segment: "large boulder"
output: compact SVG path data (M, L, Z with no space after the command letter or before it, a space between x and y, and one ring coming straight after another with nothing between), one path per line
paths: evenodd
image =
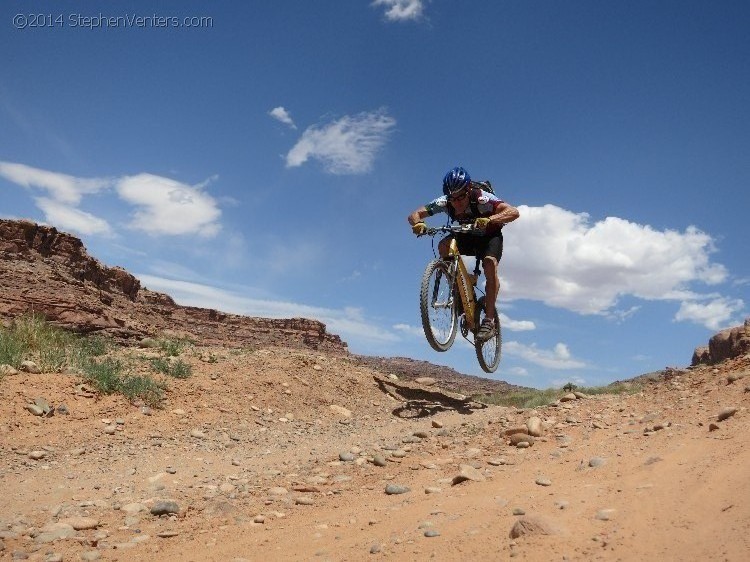
M730 328L720 331L710 338L707 347L702 346L695 349L692 360L692 365L705 364L714 364L750 353L750 318L745 320L743 325Z

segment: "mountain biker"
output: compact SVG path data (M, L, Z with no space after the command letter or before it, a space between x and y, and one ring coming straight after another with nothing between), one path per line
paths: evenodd
M450 239L455 238L460 254L476 256L481 259L486 280L485 317L476 336L481 341L485 341L493 336L495 332L494 322L499 284L497 267L503 251L503 240L502 229L504 225L517 219L520 215L517 209L501 200L492 193L481 189L482 183L472 181L469 173L463 167L454 167L446 173L443 179L443 195L417 209L408 216L408 221L417 236L425 234L428 229L423 219L439 213L447 213L451 221L461 224L473 224L476 230L470 233L451 234L439 242L439 252L441 257L447 257Z

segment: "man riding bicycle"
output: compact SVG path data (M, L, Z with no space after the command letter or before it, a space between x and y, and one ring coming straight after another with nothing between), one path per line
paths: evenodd
M443 212L447 213L451 221L461 224L473 224L476 230L471 233L460 233L446 237L439 244L439 253L444 259L448 254L449 241L454 237L461 255L477 256L481 260L486 279L485 317L476 337L481 341L487 340L495 334L494 324L496 301L499 290L499 282L497 267L503 251L502 226L519 218L518 209L501 200L492 193L481 188L486 184L472 181L468 172L463 167L455 167L446 174L443 180L443 195L424 206L417 209L408 216L408 221L417 237L424 234L428 230L423 218Z

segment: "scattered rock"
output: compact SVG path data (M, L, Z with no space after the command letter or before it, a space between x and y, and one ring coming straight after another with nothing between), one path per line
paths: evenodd
M730 407L722 410L718 415L717 420L719 421L723 421L731 417L737 412L737 408Z
M425 537L430 538L436 537L440 536L440 532L436 529L426 529L423 533Z
M540 477L535 480L535 483L538 485L548 487L546 486L551 486L552 484L551 480L545 477Z
M68 518L60 522L71 525L76 531L83 530L88 530L97 528L99 526L99 522L97 519L90 517L71 517L73 518Z
M433 428L439 428L437 429L443 428L443 423L437 420L433 420L432 419L431 424Z
M510 441L511 445L518 445L521 443L526 443L529 445L533 445L535 441L534 437L525 433L515 433L510 436Z
M196 438L200 439L204 439L206 437L205 433L201 430L197 429L194 429L190 431L190 436Z
M43 409L38 406L34 404L27 404L26 406L25 404L25 409L35 416L40 416L44 415L44 413Z
M373 464L376 466L383 467L387 465L387 461L386 460L383 456L379 455L375 455L373 458Z
M349 410L341 406L335 405L330 405L329 407L332 412L338 415L346 418L350 418L352 416L352 412Z
M311 497L305 496L300 496L295 499L295 503L299 505L314 505L314 501Z
M504 435L509 437L513 435L514 434L528 434L528 428L525 426L519 426L515 427L512 427L504 430Z
M357 456L350 452L342 452L340 453L339 454L339 459L344 462L351 462L355 460Z
M596 514L595 518L598 520L607 521L611 520L613 518L616 511L615 509L600 509Z
M731 384L747 376L748 373L744 372L740 373L733 373L727 376L727 384ZM0 374L2 374L2 366L0 366Z
M174 514L179 514L179 507L176 501L170 500L159 500L151 507L150 512L151 514L156 516Z
M10 365L6 364L2 364L1 366L0 364L0 377L7 376L17 375L19 373L18 372L15 368Z
M589 466L593 468L597 468L602 466L606 463L606 459L605 459L601 457L594 457L589 460Z
M41 529L43 531L34 538L35 543L47 543L56 541L56 540L68 538L75 536L76 532L72 526L66 523L59 522L50 524Z
M515 522L510 532L510 538L514 539L523 536L546 535L552 535L557 532L553 525L546 520L538 517L522 517Z
M437 382L435 378L429 377L419 377L415 379L415 383L425 386L430 386L434 385Z
M456 485L463 482L467 481L471 481L480 482L486 480L485 476L478 470L472 466L465 464L460 465L460 470L459 474L453 477L452 481L452 485Z
M38 365L34 361L26 360L21 363L20 368L21 371L33 374L40 374L41 370Z
M543 433L543 427L542 420L536 416L532 416L527 420L526 425L528 432L529 436L540 437Z
M40 460L45 458L47 454L45 451L41 451L35 450L37 451L33 451L29 452L28 457L33 460Z
M147 511L147 507L143 504L139 503L132 503L121 506L119 509L128 515L134 515L143 511Z
M572 393L568 393L563 396L558 400L561 402L568 402L577 400L577 396L576 395Z
M389 495L397 495L407 493L411 491L409 487L401 485L389 483L385 488L385 493Z

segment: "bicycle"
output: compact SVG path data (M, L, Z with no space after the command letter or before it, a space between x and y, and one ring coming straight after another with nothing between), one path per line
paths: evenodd
M495 314L495 333L488 340L478 340L477 333L485 316L485 294L477 298L477 281L481 273L479 256L477 257L473 275L469 273L462 259L454 238L449 245L448 255L444 258L437 257L428 264L422 277L420 293L420 309L423 329L427 340L433 349L440 352L447 351L453 344L459 327L464 338L474 346L479 364L486 373L493 373L500 363L502 341L500 321L496 309ZM425 235L434 236L439 233L471 233L474 229L473 225L455 225L427 229Z

